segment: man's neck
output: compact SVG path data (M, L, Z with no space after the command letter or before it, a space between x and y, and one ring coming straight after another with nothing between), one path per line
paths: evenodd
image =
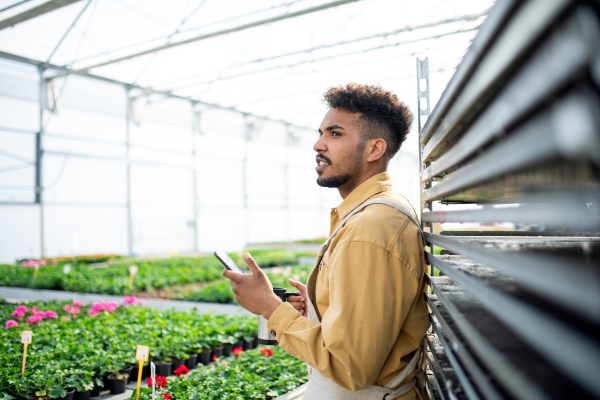
M366 172L357 177L356 179L352 179L342 186L338 187L339 195L344 199L353 191L364 182L376 175L383 172L387 172L387 168L379 168L374 170Z

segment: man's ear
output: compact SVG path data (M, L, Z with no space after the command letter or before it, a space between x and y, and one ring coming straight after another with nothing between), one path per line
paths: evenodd
M374 162L384 157L387 147L387 142L383 139L373 139L368 141L367 150L368 148L367 161L369 162Z

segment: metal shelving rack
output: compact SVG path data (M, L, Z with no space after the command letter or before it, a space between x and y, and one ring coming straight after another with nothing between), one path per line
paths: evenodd
M421 217L427 243L426 262L440 270L443 276L425 276L433 292L425 295L431 311L432 334L428 335L428 393L431 399L575 399L600 398L600 1L549 0L503 0L490 9L489 16L425 124L420 124L421 115L427 116L429 110L419 110L421 178ZM433 233L434 222L512 223L519 229L507 232L452 231ZM424 61L417 59L418 79L429 78ZM472 204L471 208L456 210L438 204ZM443 255L433 255L434 245L444 249ZM426 94L419 88L419 101Z

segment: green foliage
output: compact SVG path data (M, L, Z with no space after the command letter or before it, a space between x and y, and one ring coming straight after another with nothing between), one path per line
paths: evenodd
M155 259L141 259L118 257L111 258L105 263L91 263L84 257L76 257L72 259L78 264L72 264L70 274L65 274L63 270L64 262L40 266L37 279L33 278L34 268L17 265L0 265L0 286L24 287L38 289L48 289L116 295L132 294L141 291L163 288L180 284L197 283L213 281L222 278L223 265L213 256L203 257L178 257ZM261 267L266 267L289 264L295 262L298 257L294 251L276 250L256 250L252 251L253 256ZM132 288L129 287L129 269L130 265L137 265L138 273L135 277ZM243 259L237 254L229 254L241 267L246 268Z
M91 307L80 307L82 313L66 321L67 312L62 310L67 302L28 302L29 311L33 305L41 311L55 311L60 317L56 319L46 319L34 326L28 325L20 318L18 328L0 328L0 363L2 370L0 377L0 399L14 397L20 400L43 390L51 398L60 398L63 388L77 387L81 390L89 390L97 378L120 370L135 363L135 349L138 344L150 346L150 360L161 361L184 357L205 348L225 343L230 343L256 335L256 317L249 315L238 316L209 314L201 315L194 311L158 310L140 306L121 306L112 313L104 311L94 317L86 315ZM19 342L22 329L33 330L33 340L28 350L25 379L21 381L21 368L23 345ZM1 304L0 309L0 320L3 326L12 317L15 305Z
M252 350L241 353L239 358L232 358L226 361L222 360L209 366L193 370L189 374L178 377L167 377L167 387L160 390L157 398L162 399L164 393L169 393L174 400L183 399L203 400L208 399L236 399L240 400L273 398L293 390L308 380L308 376L305 364L278 347L269 347L273 352L272 356L261 354L259 350ZM152 388L142 388L140 392L140 400L151 400ZM132 393L131 400L135 399L135 393Z

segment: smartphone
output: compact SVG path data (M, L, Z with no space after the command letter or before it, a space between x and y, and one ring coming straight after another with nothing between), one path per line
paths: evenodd
M217 249L214 253L215 256L228 270L244 274L244 273L230 257L221 249Z

